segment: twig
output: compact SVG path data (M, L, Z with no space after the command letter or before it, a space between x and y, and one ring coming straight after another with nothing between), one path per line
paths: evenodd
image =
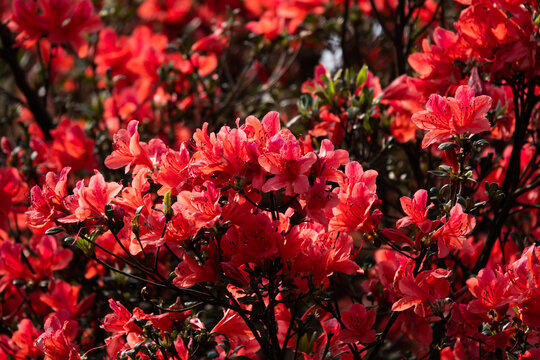
M17 58L17 50L14 49L15 44L11 33L5 24L0 24L0 36L2 47L0 50L0 56L10 67L17 86L23 94L25 96L29 110L32 112L34 119L42 131L46 140L51 140L50 130L54 129L53 121L40 98L35 90L31 88L27 80L25 71L21 67Z

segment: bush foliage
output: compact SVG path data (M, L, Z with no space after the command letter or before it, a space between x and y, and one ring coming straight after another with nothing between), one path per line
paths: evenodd
M4 0L0 2L0 134L0 360L155 359L193 360L198 359L540 359L540 228L538 223L540 178L540 5L537 0L249 0Z

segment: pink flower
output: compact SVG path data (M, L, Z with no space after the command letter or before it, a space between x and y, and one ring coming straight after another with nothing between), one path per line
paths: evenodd
M111 332L117 334L126 334L130 332L140 332L141 329L132 321L132 314L119 302L109 298L109 305L113 312L106 315L101 326L105 331Z
M5 240L0 246L0 292L3 292L12 281L17 279L32 278L33 276L27 265L22 260L21 255L22 257L23 245L21 244L13 244Z
M198 186L192 191L183 191L178 194L177 201L173 206L176 213L182 213L183 217L188 216L194 223L197 228L206 227L210 227L219 219L222 209L219 203L220 192L212 182L206 181L202 186Z
M334 215L331 219L329 225L332 230L350 232L357 230L361 230L376 224L372 224L371 212L373 205L377 202L376 187L376 182L377 172L373 170L369 170L364 172L362 166L356 162L350 162L345 168L346 180L341 183L339 188L333 191L338 194L339 204L332 210Z
M154 163L151 158L160 159L162 154L166 152L166 146L159 140L153 140L148 144L139 140L138 125L139 121L133 120L128 123L127 130L123 129L119 130L114 136L114 151L105 160L105 165L111 169L117 169L125 166L125 171L127 174L133 165L133 172L137 173L140 169L145 168L154 168Z
M203 265L199 265L196 260L190 257L184 250L182 255L183 261L179 264L175 270L177 277L173 279L173 285L183 288L187 288L201 282L215 282L217 278L216 270L214 266L214 259L212 258L207 259Z
M443 257L447 256L450 250L460 250L471 251L473 250L472 246L467 239L467 235L473 230L476 224L475 216L463 213L462 205L456 204L450 211L450 217L441 219L444 225L433 234L432 239L437 239L438 243L439 257Z
M431 316L432 312L431 306L439 300L448 296L450 284L448 280L451 272L441 268L435 270L423 271L414 278L410 272L404 277L396 281L399 292L402 297L393 304L392 311L403 311L413 307L416 314L422 317Z
M62 311L65 316L69 318L76 318L87 311L92 305L96 295L95 293L85 297L79 303L78 298L82 285L73 286L62 280L58 280L50 283L48 292L41 295L40 299L42 302L56 311Z
M348 311L341 312L341 318L346 328L342 330L339 336L340 340L346 343L356 343L354 342L369 343L375 341L376 333L372 328L375 322L376 314L374 309L367 311L363 305L357 303L352 305Z
M77 345L73 343L78 331L76 322L71 320L62 322L60 320L56 315L52 315L45 323L44 328L45 332L35 340L35 346L45 354L45 360L79 360L80 358Z
M42 332L37 330L30 319L26 318L19 322L19 325L17 331L13 333L12 339L14 343L18 346L17 354L16 358L26 359L27 358L38 358L42 353L34 345L35 340L39 337Z
M315 238L309 239L303 243L303 247L293 265L291 273L298 277L299 274L308 274L313 277L313 283L317 285L322 285L326 287L330 284L329 277L335 272L340 272L348 274L354 274L362 271L360 267L353 261L353 240L349 234L337 232L322 232L318 234L314 233Z
M87 33L95 32L102 28L103 25L99 16L93 12L93 7L90 0L41 0L37 1L15 0L13 6L13 15L12 19L19 29L20 33L18 37L18 41L27 41L34 42L41 36L45 35L50 42L58 45L66 43L70 45L81 56L85 56L87 51L87 43L85 37Z
M262 168L275 176L266 181L262 188L262 192L267 192L280 189L285 188L285 194L291 196L295 194L303 194L309 191L309 182L306 174L317 159L315 153L311 152L302 156L300 145L294 136L289 133L282 137L283 134L276 134L270 140L268 147L269 151L261 155L258 160Z
M396 224L397 228L400 228L408 226L415 223L421 231L426 234L432 230L433 221L427 219L428 210L434 205L432 204L426 207L428 195L426 190L421 189L415 193L413 198L401 197L400 202L404 211L408 216L399 219Z
M72 214L58 220L64 223L81 222L89 218L94 218L98 219L104 217L105 213L105 206L111 202L114 198L122 189L122 185L115 183L111 183L105 182L103 175L96 170L95 171L95 175L91 177L88 185L86 188L82 182L82 181L78 183L76 191L78 191L78 206Z
M70 200L74 200L74 196L68 196L66 187L67 185L67 177L71 169L67 167L62 169L59 177L52 172L47 173L45 183L42 190L37 184L31 190L31 207L26 213L30 225L37 228L45 226L49 222L63 216L65 208L69 206Z
M342 165L349 163L349 155L347 151L342 149L334 150L334 146L331 141L327 139L322 139L317 163L314 166L313 173L320 177L329 181L340 182L343 180L344 176L343 172L337 169Z
M415 123L417 127L428 131L423 140L422 147L425 148L435 143L444 141L455 135L460 135L468 132L473 133L478 133L490 130L491 127L485 115L491 106L491 97L483 95L475 97L474 92L470 87L463 85L458 88L454 98L442 97L436 94L431 95L426 105L426 110L418 112L413 115L411 120Z
M468 304L467 310L473 313L479 313L483 314L492 309L499 310L503 309L501 316L505 311L507 305L514 300L517 294L512 292L510 279L500 271L494 271L489 268L484 268L479 273L477 277L468 279L466 282L470 292L476 299L472 301Z

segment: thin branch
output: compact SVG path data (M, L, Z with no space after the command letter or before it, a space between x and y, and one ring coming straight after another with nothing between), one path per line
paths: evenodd
M28 107L28 105L26 102L15 95L11 93L7 90L1 87L0 88L0 93L10 100L19 104L25 107Z
M54 127L53 121L46 109L44 104L35 90L31 88L26 77L26 73L21 67L17 58L17 50L14 48L15 44L12 38L12 34L5 24L0 24L0 36L2 47L0 50L0 56L9 66L12 72L16 84L25 97L30 111L32 112L34 119L43 132L45 139L50 140L52 139L50 132Z
M347 53L346 42L347 28L349 17L349 9L350 5L349 0L345 0L344 2L344 6L343 21L341 28L341 38L342 58L343 67L347 68L349 67L349 63Z

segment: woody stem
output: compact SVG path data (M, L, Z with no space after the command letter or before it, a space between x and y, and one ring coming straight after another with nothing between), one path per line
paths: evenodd
M31 111L36 122L44 134L45 139L50 140L52 139L50 132L54 128L53 121L46 109L45 104L34 89L32 89L27 80L25 72L21 67L17 58L17 52L11 33L5 24L0 24L0 38L2 46L0 50L0 57L7 63L11 70L14 77L15 83L25 97L29 110Z

